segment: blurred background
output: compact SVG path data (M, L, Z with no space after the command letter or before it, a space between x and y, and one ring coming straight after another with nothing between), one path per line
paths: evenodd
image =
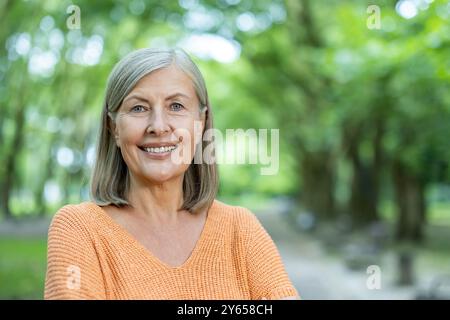
M220 201L249 207L258 216L277 244L290 276L303 299L450 299L450 0L341 0L269 0L89 1L0 1L0 299L42 299L46 266L46 239L48 226L53 215L63 205L88 200L89 179L107 77L116 61L136 48L179 46L191 54L205 76L214 115L215 127L224 132L228 128L280 128L280 166L277 175L261 175L259 165L220 165Z

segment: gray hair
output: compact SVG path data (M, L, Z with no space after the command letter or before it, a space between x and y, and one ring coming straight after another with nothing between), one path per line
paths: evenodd
M199 69L186 52L179 48L166 50L145 48L130 53L117 63L113 69L108 79L97 144L95 164L91 177L91 186L90 191L92 200L97 204L103 206L112 204L118 206L130 205L127 199L129 188L129 174L127 166L114 139L111 122L114 118L124 99L132 90L139 80L153 71L175 65L191 79L198 98L200 102L200 112L206 108L206 117L204 131L213 128L213 118L206 87L203 77ZM210 207L217 194L219 182L216 162L209 164L204 161L199 164L192 162L184 175L183 184L183 203L181 209L193 212ZM212 142L202 138L202 146L200 150L204 150Z

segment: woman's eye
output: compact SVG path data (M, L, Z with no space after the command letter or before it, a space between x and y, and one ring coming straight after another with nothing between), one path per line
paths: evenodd
M140 105L137 105L131 108L132 113L133 112L141 112L145 111L145 108L144 107Z
M171 106L171 110L175 111L179 111L183 109L184 107L184 106L178 103L173 103Z

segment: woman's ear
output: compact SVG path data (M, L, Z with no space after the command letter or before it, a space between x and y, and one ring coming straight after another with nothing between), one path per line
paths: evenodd
M111 134L114 136L116 143L117 147L121 148L120 147L118 136L117 128L114 117L113 116L111 112L108 112L108 120Z
M207 108L206 106L201 109L200 110L200 121L196 120L194 122L194 144L198 144L202 139L206 125L206 112Z
M204 131L206 124L206 119L208 108L209 107L205 106L204 107L201 111L201 116L202 126L203 124L202 132Z

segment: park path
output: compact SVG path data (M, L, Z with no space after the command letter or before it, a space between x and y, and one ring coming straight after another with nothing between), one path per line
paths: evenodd
M342 260L327 255L321 244L310 235L297 232L288 224L287 219L275 210L266 210L262 212L255 212L262 223L273 239L277 246L289 276L303 299L412 299L416 294L414 288L408 287L402 288L394 285L394 274L383 271L381 281L381 290L369 290L366 285L368 275L365 270L352 271L347 268ZM383 265L395 265L394 257L388 255L383 258ZM383 268L391 271L396 268Z

